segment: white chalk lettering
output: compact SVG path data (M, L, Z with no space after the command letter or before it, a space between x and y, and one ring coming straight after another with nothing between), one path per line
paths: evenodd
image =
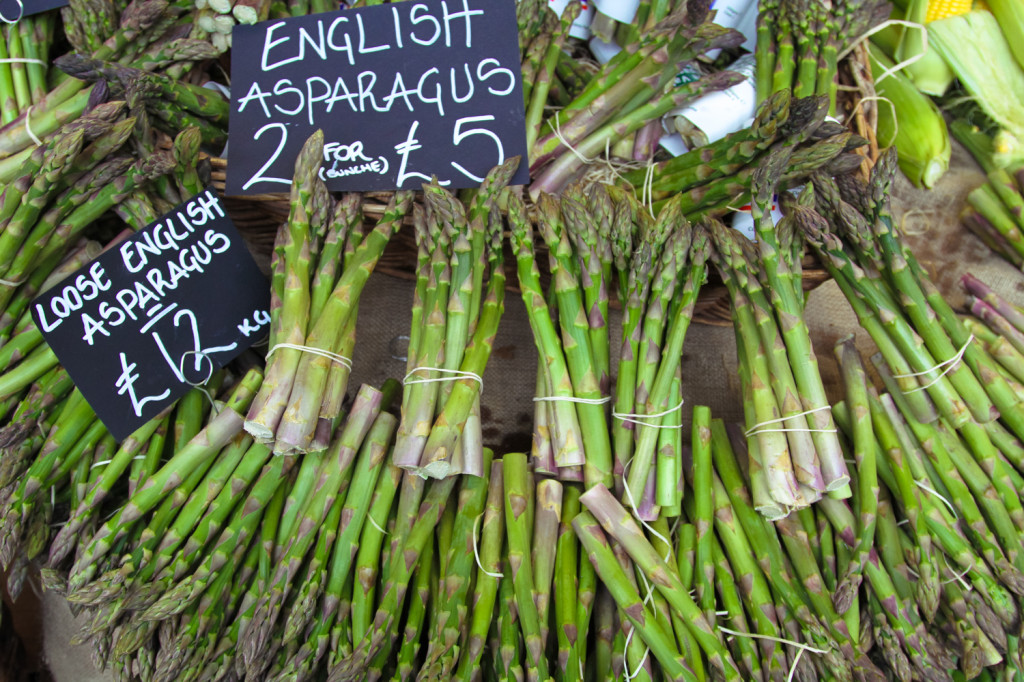
M124 242L120 249L123 261L127 270L132 273L136 273L140 271L145 267L146 263L145 259L142 259L141 262L133 262L133 256L137 253L134 241Z
M505 76L508 80L507 86L502 90L496 90L488 86L488 92L497 96L505 96L509 94L514 90L515 84L515 74L509 69L500 66L500 62L496 59L492 58L483 59L478 65L477 70L477 76L480 81L484 82L494 75ZM499 67L491 69L485 73L482 73L482 69L489 64L493 64Z
M314 39L304 27L299 27L299 53L304 57L304 48L307 43L322 60L326 60L327 56L325 33L324 26L322 21L316 21L316 29L318 33L318 39Z
M89 313L83 313L81 319L83 324L84 332L82 339L87 342L90 346L94 345L94 338L97 333L101 333L105 336L110 337L111 333L107 330L103 321L94 319Z
M455 103L464 103L472 99L474 92L473 78L470 72L469 65L464 63L463 67L465 71L468 92L465 96L460 98L458 94L458 89L456 83L456 69L450 69L450 74L451 96Z
M63 318L54 318L53 322L48 321L46 310L41 303L36 303L35 306L38 320L42 331L48 333L58 328L63 321Z
M126 314L122 309L112 305L108 302L104 301L99 305L99 315L112 327L120 326L126 319Z
M240 333L248 337L257 332L263 327L269 323L271 319L269 312L262 310L257 310L253 312L252 321L247 318L240 324L237 327Z
M359 92L360 111L366 111L365 101L368 97L374 110L383 112L387 109L382 109L377 105L376 100L372 92L373 87L377 79L377 74L372 71L364 71L359 74L357 80Z
M419 95L419 90L411 90L406 87L402 78L401 73L396 73L392 89L390 94L384 98L387 110L390 110L395 99L399 98L403 98L407 108L410 112L414 112L414 107L409 95Z
M332 88L330 83L322 77L315 76L306 79L306 97L308 122L311 126L314 125L314 105L318 102L323 102L329 100L332 94ZM313 88L314 83L323 85L322 95L314 95Z
M484 10L470 10L468 4L468 0L461 0L462 9L455 12L449 13L448 5L447 1L442 2L443 14L445 26L445 43L446 47L452 47L452 24L453 20L464 19L465 48L472 48L472 27L471 20L473 16L484 15Z
M350 36L346 33L344 34L344 43L340 45L334 42L334 34L339 25L348 22L348 17L337 17L332 22L327 33L327 44L333 51L346 53L350 65L354 66L355 62Z
M280 132L280 140L275 150L266 162L243 186L243 190L246 190L254 184L260 182L267 182L279 184L291 185L293 179L287 178L279 178L262 175L274 164L286 145L287 141L287 127L282 123L277 122L266 124L257 131L253 139L258 141L266 131L275 129Z
M323 125L323 116L331 114L339 103L346 102L353 113L390 113L398 102L406 112L416 113L425 107L435 109L442 118L448 113L448 108L470 102L484 91L494 96L507 96L515 90L515 75L512 70L501 66L499 60L488 58L474 66L466 63L446 68L446 73L434 65L417 74L399 71L389 75L372 70L364 70L354 76L337 75L332 83L322 76L311 76L297 83L288 78L278 79L268 91L256 89L240 101L240 106L257 97L265 114L270 117L269 111L288 117L304 114L309 126ZM284 126L278 123L265 126L255 133L257 138L270 126ZM291 184L291 180L260 178L264 180ZM384 90L385 78L391 78L390 90Z
M209 220L214 220L219 217L225 217L225 214L216 196L209 189L200 194L189 202L187 206L187 212L191 220L192 225L196 227L202 226ZM200 221L200 216L206 216Z
M440 23L437 19L429 14L429 10L427 6L422 4L417 4L412 7L410 14L410 19L412 24L417 25L424 22L429 22L433 24L434 28L434 34L428 39L423 39L417 36L414 32L410 32L410 38L416 43L423 46L431 46L437 41L440 36L442 31ZM424 16L423 12L428 12Z
M292 94L298 98L298 102L293 109L285 109L275 101L274 108L281 113L290 116L298 114L304 107L304 95L301 89L290 87L293 82L289 79L283 79L274 84L273 94L279 96Z
M439 75L439 70L435 67L430 69L421 76L417 85L417 90L419 94L419 98L425 103L432 103L437 105L438 111L440 116L444 117L444 109L441 97L441 87L438 82L435 87L435 96L432 100L424 95L424 82L432 75Z
M204 235L204 241L216 255L225 251L230 247L230 241L226 236L219 232L212 230L208 230Z
M384 167L378 159L370 162L347 168L337 168L325 169L321 168L320 173L320 178L324 180L331 178L345 177L367 173L381 173Z
M336 80L332 95L327 104L326 113L331 113L335 103L339 101L347 101L353 112L358 112L359 109L356 103L358 94L350 92L344 79L339 76Z
M356 17L358 26L359 38L359 50L360 54L370 53L389 50L391 45L383 44L373 47L367 47L365 43L366 35L363 20L363 16L357 13Z
M254 99L259 101L259 103L263 109L265 115L269 118L271 115L268 107L266 103L266 98L271 96L271 92L264 92L260 87L259 82L253 82L246 96L238 100L238 112L243 112L248 103Z
M111 280L107 277L102 264L98 262L94 262L90 267L89 272L90 276L101 291L109 291L112 285Z
M393 5L392 9L396 46L400 49L404 47L402 39L401 26L401 17L398 5Z
M122 351L119 355L122 368L122 373L114 384L118 390L118 395L123 395L127 393L131 401L136 417L142 417L142 410L147 403L162 400L170 395L170 388L157 395L141 397L137 396L134 387L135 382L139 379L140 375L136 370L137 364L133 363L129 364L126 355Z
M264 72L267 72L293 62L300 61L305 56L301 46L298 55L276 62L272 64L268 63L269 52L275 47L290 41L290 38L286 36L276 40L272 40L273 35L281 26L286 26L285 22L281 21L268 27L266 32L264 46L261 61L261 67Z
M363 161L368 162L372 160L363 154L363 144L360 140L346 145L335 142L329 142L324 145L324 161L331 161L342 162Z

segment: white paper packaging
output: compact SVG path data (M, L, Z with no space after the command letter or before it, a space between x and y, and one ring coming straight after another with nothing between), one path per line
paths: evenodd
M711 9L717 13L712 21L716 24L725 28L737 28L742 20L744 19L748 9L753 4L756 8L757 2L754 0L716 0L711 4ZM714 49L706 52L706 57L710 60L716 60L721 51L720 49Z
M615 43L607 43L595 37L589 41L590 49L596 60L601 64L605 64L609 61L623 49Z
M635 16L641 0L593 0L597 10L603 14L617 21L627 24L631 23Z
M704 133L709 143L714 142L733 132L742 129L756 114L756 93L754 81L754 55L743 55L728 68L745 76L745 80L727 89L706 95L690 105L670 112L669 117L681 116Z

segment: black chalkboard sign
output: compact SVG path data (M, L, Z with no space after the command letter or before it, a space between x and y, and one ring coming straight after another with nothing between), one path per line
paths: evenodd
M387 4L235 27L232 36L232 103L229 125L227 192L232 195L286 191L292 180L295 159L304 143L317 128L325 133L324 165L320 175L332 190L361 191L417 188L434 174L447 188L477 187L488 170L513 155L526 156L525 125L515 0L426 0ZM528 182L527 164L521 164L512 184Z
M269 322L269 286L213 191L206 191L104 253L95 260L41 295L31 305L35 322L79 389L113 436L119 441L267 334Z
M0 21L9 24L14 24L22 18L28 16L36 14L52 9L66 6L69 4L68 0L0 0Z

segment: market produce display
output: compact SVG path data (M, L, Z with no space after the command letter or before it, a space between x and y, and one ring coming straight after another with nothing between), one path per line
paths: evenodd
M212 186L211 158L224 155L232 99L221 93L234 25L340 10L334 2L73 0L67 8L24 16L3 28L0 85L0 568L12 596L37 584L69 601L96 664L120 680L826 680L1024 680L1021 638L1024 575L1024 311L970 272L960 278L967 304L956 310L908 246L890 203L895 173L932 186L950 159L950 133L978 160L989 182L968 195L963 222L1015 267L1024 262L1017 126L1019 9L1008 2L940 19L927 3L835 2L642 2L629 19L612 6L522 0L517 7L528 158L505 158L470 189L455 190L434 178L413 191L333 193L323 177L329 141L320 130L305 140L284 194L250 199L286 207L268 250L268 335L119 442L106 427L33 318L34 299L61 282L69 310L104 290L94 260ZM743 424L726 424L703 405L686 405L683 356L698 302L711 279L723 286L735 337ZM522 368L536 379L530 452L502 452L487 441L488 368L508 298L521 298L535 348ZM403 375L350 386L361 334L383 312L360 303L386 250L408 231L415 246L410 269L411 313ZM862 357L850 336L829 348L811 340L805 292L808 262L834 280L876 353ZM721 134L696 130L686 108L745 84L754 94L749 122ZM993 82L980 74L976 40L991 40L1013 68ZM877 138L833 118L870 104L878 110ZM851 107L840 79L869 87ZM938 99L955 80L974 100ZM728 225L747 207L752 239ZM842 386L825 386L825 363L838 366ZM584 17L597 40L588 49L578 36ZM669 153L680 129L694 149ZM531 170L530 185L510 184L521 165ZM885 26L866 38L889 15L910 22ZM134 380L127 368L117 387L126 393Z

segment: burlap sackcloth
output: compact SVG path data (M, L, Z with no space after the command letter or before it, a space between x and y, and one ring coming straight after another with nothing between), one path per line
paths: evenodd
M950 170L932 191L918 190L900 175L894 186L893 209L911 247L956 310L962 308L963 294L957 281L964 272L971 272L1018 305L1024 305L1024 274L996 256L958 222L966 193L983 183L985 177L966 151L956 144ZM510 291L506 293L506 309L483 380L482 406L485 443L498 454L529 450L537 354L520 294ZM402 378L406 371L405 344L411 321L413 282L376 273L368 284L359 306L358 333L350 389L364 382L378 387L386 378ZM687 423L693 404L709 405L714 416L730 421L742 421L733 328L693 324L686 337L683 361L684 419ZM841 399L842 388L832 351L836 341L852 332L866 360L875 346L861 329L839 288L831 280L809 293L806 318L814 343L824 381L833 399ZM111 676L94 672L86 647L69 647L68 642L76 629L66 604L58 597L47 595L43 601L45 613L45 653L56 682L106 682ZM612 314L612 339L618 338L620 315ZM514 263L505 263L510 278L514 277Z

